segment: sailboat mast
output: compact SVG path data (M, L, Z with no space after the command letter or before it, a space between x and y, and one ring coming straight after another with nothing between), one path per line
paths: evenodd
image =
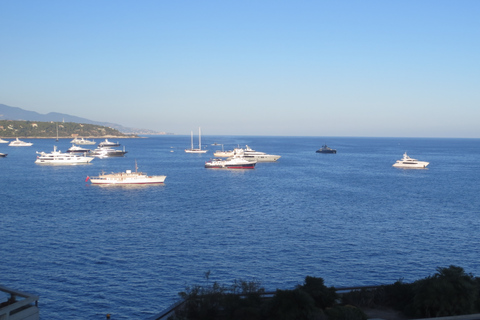
M191 131L191 148L193 151L193 131Z
M199 126L199 148L201 151L201 129Z

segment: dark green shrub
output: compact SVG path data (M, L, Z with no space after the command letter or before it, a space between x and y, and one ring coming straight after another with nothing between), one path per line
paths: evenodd
M475 310L475 303L477 300L478 289L476 285L474 277L470 274L466 274L462 267L452 266L446 268L437 268L437 274L415 282L414 287L413 312L412 316L419 317L436 317L460 315L473 313Z
M321 310L315 307L315 302L311 296L302 290L298 289L293 290L277 290L274 296L268 304L266 317L270 320L321 320L323 313Z
M338 300L338 296L334 287L329 287L325 286L323 278L319 278L315 277L307 276L304 281L303 285L296 287L302 290L309 294L314 300L317 308L323 309L334 306L337 298Z

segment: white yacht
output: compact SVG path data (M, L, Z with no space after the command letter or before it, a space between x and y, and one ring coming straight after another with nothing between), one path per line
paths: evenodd
M166 178L166 175L153 176L149 176L145 173L139 172L135 162L135 173L130 170L126 170L125 172L105 174L103 171L98 177L87 177L86 181L90 180L92 184L105 185L128 185L151 184L163 184Z
M125 146L123 150L114 149L109 147L99 147L89 152L89 155L100 158L117 157L123 157L129 151L125 151Z
M9 146L15 146L19 147L28 146L32 146L33 144L34 143L30 143L22 141L17 138L16 139L16 140L11 141L9 144Z
M1 137L0 139L0 143L9 143L9 141L5 140L4 141Z
M244 153L243 149L235 149L234 156L226 159L215 158L205 162L205 168L229 169L254 169L257 161L253 160L248 160L244 157Z
M235 152L234 150L230 150L226 151L223 150L223 146L222 144L222 148L221 152L220 150L215 151L214 154L215 157L233 157L233 156Z
M85 140L84 138L78 139L80 138L75 138L69 142L73 144L84 145L94 145L97 143L93 140Z
M278 160L281 156L277 155L273 155L267 154L263 152L256 151L252 149L247 145L246 144L246 148L244 150L244 157L245 159L260 162L274 162Z
M89 149L72 144L72 148L71 146L67 151L69 153L87 153L91 151L91 149Z
M116 142L112 142L107 140L109 139L105 139L105 141L99 143L98 146L101 147L113 147L120 146L120 143Z
M53 152L49 153L41 152L37 152L38 155L35 163L39 164L60 165L67 165L86 164L91 162L95 158L91 157L83 156L72 154L67 153L63 153L54 146Z
M429 163L430 162L421 161L409 157L406 152L405 152L402 159L401 160L397 160L395 164L393 164L393 167L402 168L408 168L421 169L426 168Z

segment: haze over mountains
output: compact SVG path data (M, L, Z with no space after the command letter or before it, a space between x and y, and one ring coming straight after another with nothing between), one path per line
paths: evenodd
M110 127L118 130L123 133L130 134L166 134L162 132L158 132L146 129L129 128L118 124L112 123L95 121L88 119L56 112L51 112L47 114L42 114L32 111L25 110L21 108L8 106L0 103L0 120L15 120L36 121L51 122L49 121L58 122L70 122L91 124Z

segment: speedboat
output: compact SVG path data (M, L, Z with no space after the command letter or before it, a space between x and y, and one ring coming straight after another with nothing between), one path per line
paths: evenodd
M393 164L393 167L402 168L408 168L421 169L426 168L429 163L430 162L421 161L412 158L408 156L406 152L405 152L402 159L401 160L397 160L395 164Z
M82 147L77 146L73 144L71 148L67 149L68 154L69 153L87 153L91 151L91 149L87 149Z
M137 166L135 166L135 173L130 170L126 170L125 172L105 174L103 171L98 177L88 177L87 175L86 181L90 180L92 184L109 185L121 185L154 184L163 184L166 178L166 175L149 176L145 173L139 172Z
M274 162L278 160L281 156L277 155L273 155L267 154L263 152L256 151L252 149L247 145L246 144L246 148L244 150L244 154L243 156L246 160L260 162Z
M87 140L83 139L85 138L77 139L79 138L75 138L69 142L73 144L84 145L95 145L96 143L95 141Z
M326 144L324 145L320 149L316 150L316 153L324 153L335 154L337 153L336 149L333 149L329 147Z
M215 158L205 162L205 168L231 169L254 169L257 162L256 160L250 161L243 157L243 151L241 148L242 152L236 152L233 157L225 159L221 159Z
M91 157L83 156L66 153L63 153L54 146L53 152L49 153L41 152L37 152L38 155L35 163L39 164L62 165L67 165L86 164L91 162L95 158Z
M124 148L123 150L119 150L108 147L99 147L89 152L89 155L100 158L115 157L122 157L128 152L124 150L126 149Z
M104 139L106 140L101 142L97 145L100 147L113 147L120 146L120 143L116 142L112 142L107 140L109 139Z
M9 144L9 146L15 146L19 147L28 146L32 146L33 144L34 143L30 143L22 141L17 138L16 139L16 140L11 141Z
M0 158L3 158L7 156L7 154L1 153L0 154Z
M4 140L0 138L0 143L9 143L9 141L5 140Z

